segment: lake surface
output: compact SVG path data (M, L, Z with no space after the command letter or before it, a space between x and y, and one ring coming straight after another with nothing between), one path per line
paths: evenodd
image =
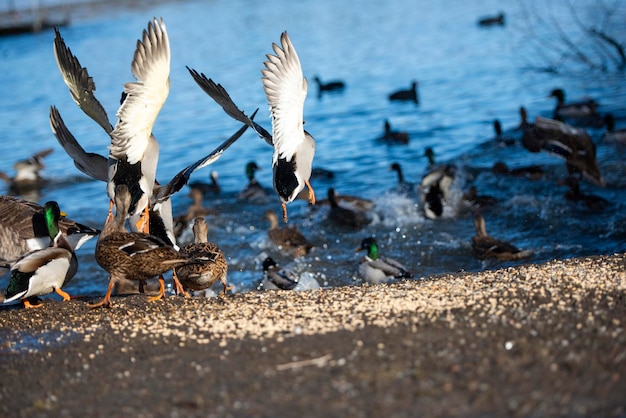
M281 210L277 196L272 192L264 202L242 202L236 197L247 183L243 166L252 159L263 168L256 175L260 183L271 189L271 149L250 130L214 164L193 174L191 181L207 181L210 170L218 171L222 194L205 198L204 205L215 208L220 214L208 217L210 240L219 244L229 261L229 278L238 293L255 289L262 276L261 262L267 255L326 286L359 284L357 247L365 236L376 236L382 254L400 260L419 278L445 272L499 268L515 263L481 262L471 254L474 210L464 205L460 195L471 186L499 200L494 206L482 209L489 233L533 252L530 262L625 251L626 243L626 148L601 142L602 129L588 130L597 144L599 167L608 185L602 189L584 181L580 188L611 201L606 209L598 213L572 204L563 197L567 188L557 184L568 175L562 160L546 154L531 154L518 144L504 148L495 144L492 123L497 117L506 129L518 126L518 108L525 105L532 120L538 115L551 117L555 102L547 96L553 88L563 87L570 99L591 96L601 102L601 111L615 114L618 128L626 126L626 82L624 72L590 70L572 60L563 62L559 72L537 71L558 61L549 56L557 37L533 16L533 3L449 0L439 2L383 1L340 2L327 0L282 1L220 0L161 3L153 7L79 9L70 26L60 29L65 41L96 81L98 97L114 122L123 83L132 80L130 65L137 39L153 16L165 18L172 51L171 92L153 130L161 145L157 178L164 183L185 166L213 149L240 127L194 83L184 66L194 68L223 85L238 105L249 113L260 107L256 120L269 130L271 124L260 79L263 60L284 29L288 31L310 83L304 111L306 127L318 141L314 165L334 171L334 180L312 179L319 200L325 198L329 186L344 195L354 195L373 200L372 223L358 232L338 228L327 220L328 208L299 201L289 205L290 224L296 224L317 248L310 255L295 260L275 249L267 239L266 209ZM0 170L13 174L12 163L52 146L44 174L51 184L40 192L39 203L55 199L70 218L101 229L109 206L104 184L82 176L56 141L48 122L49 106L57 106L68 127L88 151L107 155L108 136L73 103L57 68L52 51L53 31L0 38L0 82L4 89L0 102ZM458 165L452 196L442 219L425 219L415 197L396 193L397 177L387 169L392 162L401 163L407 181L419 182L427 167L424 149L432 146L439 161ZM65 288L71 294L104 295L108 276L94 261L95 239L78 249L79 273ZM511 167L540 164L546 175L538 181L495 175L490 170L496 161L504 161ZM408 87L413 79L419 82L420 105L387 101L389 92ZM411 140L407 146L391 146L379 141L386 118L395 129L407 131ZM348 85L343 93L318 97L315 74L324 80L341 79ZM576 31L569 9L553 1L550 12L565 32ZM619 39L626 39L625 6L619 6L607 29ZM504 10L508 21L505 27L479 28L477 18ZM576 2L581 18L601 21L594 2ZM184 212L191 201L186 188L173 197L174 215Z

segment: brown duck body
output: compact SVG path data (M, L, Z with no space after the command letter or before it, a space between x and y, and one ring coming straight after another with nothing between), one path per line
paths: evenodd
M287 226L279 227L278 218L277 214L271 210L265 212L265 218L270 221L270 226L268 230L268 237L272 242L285 251L296 257L304 256L314 247L299 230L296 226Z
M180 250L180 254L185 257L194 260L175 269L184 290L193 290L198 291L208 289L220 280L224 288L223 295L232 288L227 282L227 274L228 266L224 255L216 243L208 242L207 237L208 228L204 217L197 217L194 221L194 242L183 246Z
M532 253L529 251L523 251L508 242L495 238L487 234L484 218L481 214L477 213L474 222L476 234L472 239L472 248L476 257L481 260L490 258L494 258L502 261L515 260L527 257Z

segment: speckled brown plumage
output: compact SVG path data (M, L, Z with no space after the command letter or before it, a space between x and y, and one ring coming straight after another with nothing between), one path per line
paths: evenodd
M527 257L532 253L529 251L523 251L508 242L497 239L487 234L486 229L485 221L483 217L480 213L477 213L474 220L476 234L472 239L472 247L475 256L479 259L493 258L504 261L507 260L514 260Z
M286 226L280 227L277 214L272 210L267 210L265 213L265 218L270 222L270 226L268 230L268 236L270 240L280 248L295 257L300 257L305 255L314 247L299 230L294 226Z

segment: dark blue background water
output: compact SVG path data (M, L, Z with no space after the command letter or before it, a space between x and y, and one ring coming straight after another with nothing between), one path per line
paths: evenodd
M600 169L608 184L602 189L583 182L583 191L600 195L613 202L605 211L596 214L572 205L562 197L566 189L556 183L567 174L562 161L552 156L528 153L520 146L501 148L493 143L492 121L498 117L506 128L518 125L518 106L526 106L532 119L537 115L550 116L555 102L547 96L554 87L563 87L571 99L589 95L601 101L601 111L616 114L619 128L626 124L624 73L591 71L569 60L558 74L528 69L550 64L550 50L542 49L555 37L532 16L533 3L449 0L439 2L383 1L338 2L329 0L281 1L221 0L166 3L151 7L81 9L61 35L96 81L98 97L114 121L123 82L131 81L130 64L137 39L152 16L165 18L172 50L171 92L154 128L161 150L157 175L162 183L239 128L193 81L184 66L197 69L225 86L237 104L249 112L261 107L257 120L269 130L270 122L260 78L262 63L283 30L288 30L310 83L304 114L307 128L318 140L314 165L336 171L334 181L313 180L319 199L331 185L341 194L359 195L375 201L374 222L359 232L339 231L326 220L327 208L309 208L304 201L290 204L290 218L318 248L311 255L294 262L268 245L263 214L267 208L281 210L274 194L263 204L241 203L235 196L245 185L244 164L252 159L264 168L256 175L261 183L271 188L271 148L249 131L217 163L194 174L192 181L206 180L211 168L219 172L223 195L206 199L204 204L218 209L221 215L208 218L210 239L220 244L229 261L229 279L239 291L253 290L261 276L260 261L268 254L300 272L307 272L325 286L358 283L356 248L364 236L375 235L384 254L403 261L418 278L437 273L498 267L504 264L482 263L472 256L470 242L474 234L473 211L463 207L460 196L470 184L500 200L495 207L484 210L488 232L535 253L529 262L621 251L626 247L624 149L598 141L603 130L589 131L597 141ZM57 200L71 218L101 228L109 206L104 184L84 178L56 142L48 123L49 105L56 105L71 131L88 151L106 154L108 139L102 130L74 105L59 73L52 52L52 31L0 39L0 124L0 170L12 173L12 163L46 147L53 147L44 175L53 183L41 192L40 201ZM408 181L418 182L428 164L423 155L426 146L433 147L440 161L454 162L460 167L452 199L442 220L424 219L415 200L393 193L397 177L387 169L391 162L401 162ZM80 271L66 289L70 293L103 294L108 276L93 260L94 239L79 250ZM489 168L499 159L513 166L541 164L548 175L537 182L492 175ZM388 146L378 141L386 118L396 128L410 132L409 146ZM408 86L413 79L419 80L420 105L389 102L385 97L394 90ZM314 74L326 80L340 78L348 84L344 93L317 98ZM484 29L476 25L477 18L501 10L507 13L507 26ZM550 12L566 31L576 31L568 9L553 1ZM623 6L609 23L614 35L626 40ZM592 1L576 3L581 17L600 21ZM184 212L190 202L185 189L173 198L175 215Z

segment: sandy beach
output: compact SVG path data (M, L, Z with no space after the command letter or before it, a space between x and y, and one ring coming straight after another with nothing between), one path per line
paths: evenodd
M127 416L140 417L339 416L360 417L383 416L626 416L626 278L624 254L552 262L477 273L458 273L375 286L369 285L300 292L278 291L254 292L211 299L172 297L148 304L144 295L114 297L112 309L88 310L85 299L60 302L55 297L46 299L44 307L26 310L20 306L0 307L0 415L9 417L70 416Z

